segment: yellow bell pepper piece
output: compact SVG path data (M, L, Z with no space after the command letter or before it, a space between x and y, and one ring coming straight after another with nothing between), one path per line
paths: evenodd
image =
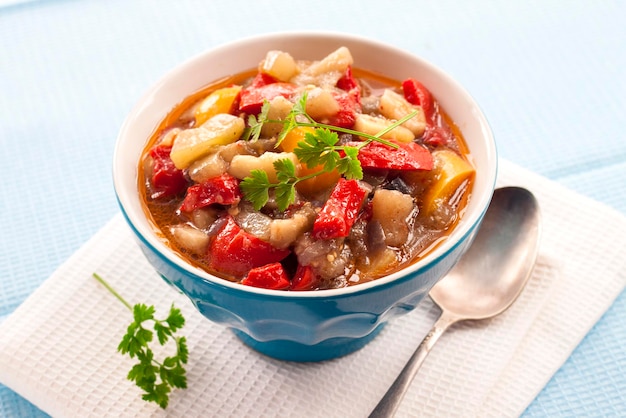
M301 181L296 184L296 188L298 192L308 197L312 196L334 185L339 180L340 174L335 170L329 172L325 172L306 180ZM286 152L292 152L297 146L298 142L304 141L306 133L313 133L314 129L310 127L296 127L289 132L280 144L279 148ZM302 177L324 170L322 165L311 168L303 164L299 171L299 176Z
M439 150L433 152L434 166L433 168L436 179L434 183L428 189L423 199L423 210L427 216L435 212L438 206L444 202L448 201L461 185L466 180L473 178L475 170L467 161L451 150Z
M200 126L209 119L217 114L224 113L231 113L233 109L233 106L242 88L240 85L228 87L219 89L214 91L210 94L196 107L194 115L196 122L196 126Z
M305 140L306 133L314 134L314 129L311 127L296 127L287 133L287 134L284 138L280 143L279 148L283 151L288 152L292 152L297 147L298 143Z

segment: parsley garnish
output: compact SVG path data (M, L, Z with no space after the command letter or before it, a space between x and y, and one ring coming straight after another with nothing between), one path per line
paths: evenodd
M163 410L167 407L169 400L169 394L173 388L187 388L186 370L183 365L188 362L188 350L185 336L177 337L173 334L184 326L185 320L180 310L172 304L167 317L163 321L154 317L156 307L143 304L136 304L132 306L120 295L101 277L94 272L92 276L103 285L132 312L134 320L128 327L117 349L122 354L127 354L132 358L137 358L139 362L132 367L127 376L128 380L132 381L145 392L141 397L146 401L157 403ZM162 361L155 360L153 351L148 346L153 339L155 332L160 345L165 345L171 336L176 346L176 355L167 357ZM152 324L153 331L145 327L148 324Z
M299 182L335 170L342 176L348 179L362 179L363 173L358 157L359 149L374 141L382 143L394 148L398 148L397 144L380 138L385 134L416 115L417 111L411 113L374 135L350 129L318 123L305 112L307 96L305 91L284 120L268 120L269 102L265 101L258 116L250 115L248 119L248 127L244 135L244 139L255 140L259 138L263 124L268 123L280 123L284 125L278 136L276 146L280 144L291 130L298 127L309 127L314 128L313 133L306 133L304 140L299 142L293 152L303 164L310 168L322 166L320 171L301 177L296 176L294 163L288 159L282 159L274 162L274 168L277 174L278 183L271 183L263 170L252 170L250 175L242 180L240 187L246 200L250 201L256 210L260 210L269 200L269 189L275 189L275 197L278 209L283 211L295 201L295 185ZM336 145L339 140L338 132L350 134L365 138L356 146Z

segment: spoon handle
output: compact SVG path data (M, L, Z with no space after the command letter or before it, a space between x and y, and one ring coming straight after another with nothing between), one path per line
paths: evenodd
M393 417L405 394L425 359L434 345L449 326L458 321L458 319L449 315L444 311L434 324L432 328L413 354L394 382L369 416L369 418L382 418Z

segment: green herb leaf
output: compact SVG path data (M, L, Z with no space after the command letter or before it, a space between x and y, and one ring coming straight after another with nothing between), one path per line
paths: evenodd
M278 179L278 183L270 183L266 173L260 170L253 170L250 175L242 180L240 187L245 199L251 202L256 210L260 210L268 201L270 189L275 189L275 196L278 208L282 211L295 201L296 196L295 185L299 182L318 175L336 170L347 179L362 179L363 171L358 158L360 147L344 146L337 146L339 139L337 132L341 132L359 136L365 138L363 145L375 141L397 148L396 144L379 137L416 115L417 111L411 113L375 135L372 135L349 129L322 124L317 122L307 114L306 108L307 95L305 91L294 105L284 120L269 120L267 116L269 109L269 102L265 101L263 105L263 109L259 116L249 119L250 129L260 136L260 125L267 123L282 123L283 127L277 139L276 148L292 130L298 127L314 127L314 133L307 132L303 141L299 142L293 151L299 160L309 168L313 168L322 165L323 169L303 177L296 176L295 167L291 161L274 165Z
M344 146L343 150L346 156L342 158L337 162L337 169L339 173L343 175L348 179L363 179L363 173L361 165L358 159L358 155L359 149L355 147L349 146Z
M133 322L127 327L127 331L117 349L122 354L127 354L132 358L136 357L138 361L127 374L127 379L134 382L137 386L143 390L142 399L156 403L162 408L167 408L169 401L169 395L172 388L187 388L186 371L182 365L188 363L188 350L185 337L177 337L173 334L185 325L185 319L180 310L172 304L167 317L163 320L155 319L155 307L142 304L136 304L132 307L101 277L94 272L93 277L101 283L133 313ZM154 359L154 353L149 345L153 338L155 332L160 345L163 346L172 336L176 346L176 355L167 357L161 362ZM152 331L146 327L152 323Z
M275 188L275 194L277 206L279 210L283 211L287 209L295 200L295 190L294 183L279 183Z
M257 211L261 209L266 204L269 199L269 189L272 185L270 183L266 172L262 170L252 170L249 176L243 179L240 183L240 188L246 199L251 202Z
M245 140L255 141L259 139L263 125L267 122L268 114L270 108L270 104L268 101L264 101L260 112L257 116L253 115L249 115L247 120L248 126L241 137Z

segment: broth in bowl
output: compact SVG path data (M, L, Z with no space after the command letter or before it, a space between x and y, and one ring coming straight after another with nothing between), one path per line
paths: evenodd
M269 51L256 69L219 80L179 103L162 122L146 146L140 164L139 179L145 210L164 241L189 263L225 280L255 287L279 290L312 290L335 289L375 280L415 263L445 239L458 222L471 195L475 172L463 136L427 88L417 79L396 80L357 67L348 48L341 47L319 60L300 60L283 51Z

